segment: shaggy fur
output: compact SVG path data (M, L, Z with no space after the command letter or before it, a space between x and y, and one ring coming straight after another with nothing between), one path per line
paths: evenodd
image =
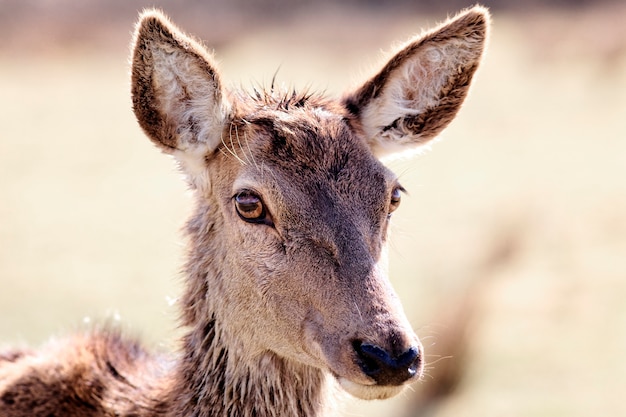
M13 350L0 353L0 414L4 417L45 416L232 416L317 416L331 414L338 387L362 399L389 398L422 375L423 351L388 281L386 247L389 219L399 203L402 189L395 175L376 159L383 154L419 146L442 130L453 118L465 98L472 77L482 55L488 23L488 11L477 6L405 45L371 80L339 101L309 93L270 91L247 94L224 89L212 56L197 42L180 31L159 12L147 11L141 17L134 36L132 63L132 105L142 129L160 149L175 157L195 194L195 210L185 229L189 243L185 269L185 287L181 302L181 324L188 330L175 354L152 354L108 325L50 343L37 351Z

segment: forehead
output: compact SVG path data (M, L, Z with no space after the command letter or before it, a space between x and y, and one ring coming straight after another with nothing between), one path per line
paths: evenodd
M336 184L351 184L353 188L358 188L357 184L361 183L374 189L387 188L389 184L396 181L395 176L376 159L363 138L354 130L349 121L340 110L330 105L316 104L288 108L264 108L246 117L247 127L257 157L262 159L264 163L290 177L290 180L304 183L319 182L328 182Z

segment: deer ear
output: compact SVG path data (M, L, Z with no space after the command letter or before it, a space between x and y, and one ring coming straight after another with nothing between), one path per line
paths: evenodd
M485 8L477 6L459 14L437 28L411 40L387 63L379 73L353 93L345 97L344 103L366 136L375 155L381 156L424 144L441 132L456 115L467 94L470 83L481 59L485 45L489 22L489 13Z
M218 74L211 56L203 46L181 32L160 12L151 9L141 15L135 31L133 46L131 78L133 109L140 125L151 140L163 150L176 156L184 167L193 161L189 158L202 158L220 144L222 130L230 110L229 103L225 100Z

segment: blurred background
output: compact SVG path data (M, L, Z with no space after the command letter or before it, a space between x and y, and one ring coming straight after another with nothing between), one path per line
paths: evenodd
M622 1L532 1L488 0L494 19L489 49L463 110L430 151L420 157L391 164L410 193L393 219L391 278L427 351L428 374L398 399L371 403L346 400L343 416L553 416L626 415L626 204L626 4ZM114 319L158 348L170 348L177 332L175 322L183 244L179 231L190 208L190 197L172 161L154 149L133 120L129 94L128 43L138 11L153 4L165 10L177 24L214 49L226 81L237 88L269 84L275 72L279 82L338 94L371 76L391 46L472 4L461 0L386 1L190 0L152 1L130 0L0 0L0 344L37 345L95 320Z

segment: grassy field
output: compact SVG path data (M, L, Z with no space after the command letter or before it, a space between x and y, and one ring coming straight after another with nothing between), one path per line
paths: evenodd
M625 415L626 347L626 35L619 22L626 19L625 8L608 12L527 14L523 16L496 14L489 52L464 110L431 151L417 159L393 163L411 194L393 220L392 279L420 336L433 351L460 322L465 333L460 346L437 354L456 356L438 363L453 363L464 371L457 389L431 410L435 416L554 416ZM34 54L5 52L0 57L1 136L0 143L0 343L36 345L94 319L113 318L154 345L171 345L175 322L182 244L179 232L191 202L172 161L155 150L136 125L130 107L126 50L122 45L99 52L97 47ZM277 28L255 28L216 50L227 81L235 84L268 83L279 66L278 79L335 93L361 80L392 42L402 40L437 18L358 15L301 19ZM434 381L427 377L399 399L372 404L348 401L345 416L416 415L419 393Z

